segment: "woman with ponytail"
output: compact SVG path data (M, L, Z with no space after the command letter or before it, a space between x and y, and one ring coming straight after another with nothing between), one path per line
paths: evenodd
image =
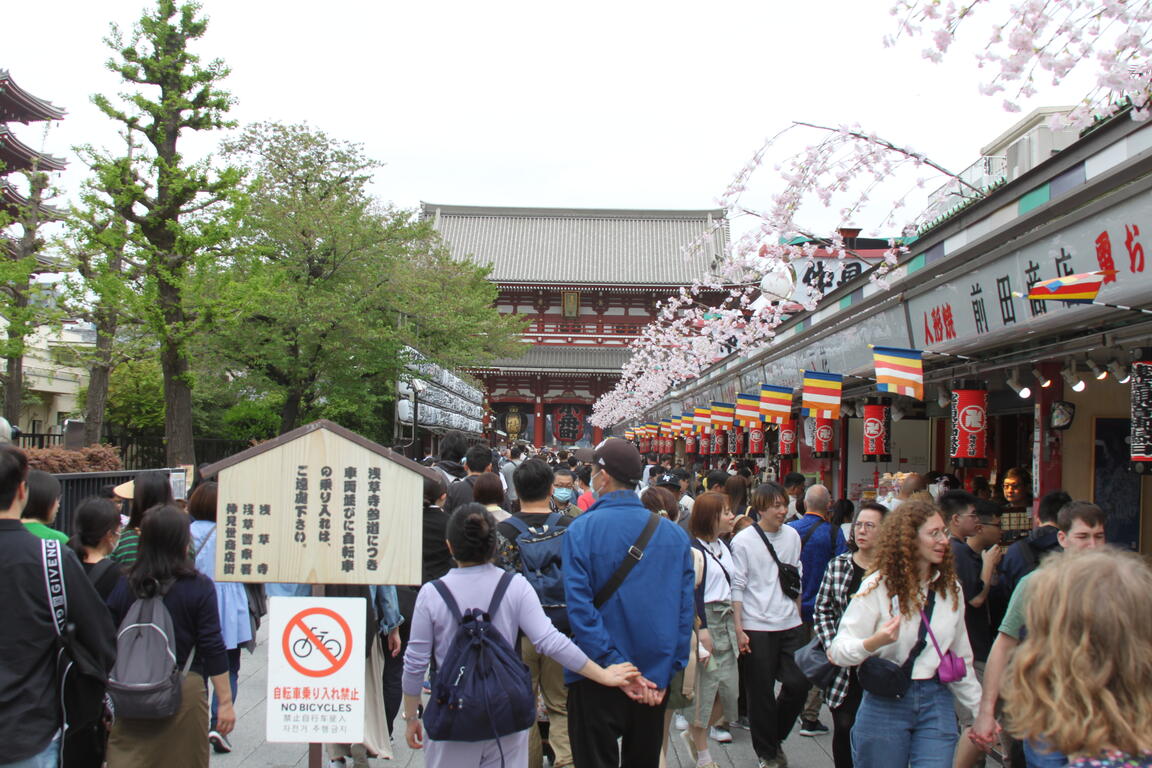
M441 741L426 739L417 714L426 671L433 660L441 668L459 626L432 581L421 588L416 601L408 647L405 652L403 686L408 745L414 749L424 748L426 768L456 768L506 765L510 768L525 768L528 763L528 730L485 741ZM558 631L543 610L535 591L522 575L513 575L504 598L490 621L509 646L514 647L521 631L540 653L552 657L563 666L605 686L623 687L639 673L631 663L615 664L606 669L593 662L571 640ZM447 525L447 545L458 565L439 581L449 590L463 614L473 608L486 611L505 571L492 564L497 545L496 522L491 512L478 502L457 506Z
M117 563L109 557L116 547L120 536L121 524L118 506L109 498L91 497L82 501L75 511L74 534L69 541L69 545L76 554L101 598L106 601L122 577Z

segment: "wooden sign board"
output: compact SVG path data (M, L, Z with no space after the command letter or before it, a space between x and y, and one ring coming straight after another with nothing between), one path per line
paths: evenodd
M331 422L318 421L205 468L204 476L218 476L216 577L218 581L307 583L312 584L419 584L421 577L423 476L430 470Z

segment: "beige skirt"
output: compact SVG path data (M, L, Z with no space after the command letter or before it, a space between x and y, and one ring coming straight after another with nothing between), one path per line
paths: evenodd
M117 768L208 768L209 764L209 746L208 742L209 708L206 686L203 677L197 674L189 674L183 682L181 709L172 717L160 719L141 719L117 718L110 734L107 753L107 768Z

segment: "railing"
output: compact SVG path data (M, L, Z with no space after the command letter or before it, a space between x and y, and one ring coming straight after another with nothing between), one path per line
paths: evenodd
M923 211L916 220L916 224L921 227L945 215L957 206L978 199L992 187L1006 179L1008 169L1006 156L985 156L958 174L958 178L951 180L931 194Z
M64 473L53 475L60 481L61 487L60 507L54 524L55 528L69 535L74 533L72 525L75 510L81 501L91 496L106 495L106 490L133 479L139 475L152 471L171 472L183 470L164 468L166 469L129 470L109 472Z
M537 319L532 321L524 333L528 334L579 335L615 336L622 336L633 337L638 336L646 323L632 323L608 321L552 320L543 320Z

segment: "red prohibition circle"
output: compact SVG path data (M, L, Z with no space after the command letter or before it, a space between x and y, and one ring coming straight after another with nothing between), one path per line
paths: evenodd
M282 651L290 666L298 672L309 677L326 677L340 670L351 657L353 642L350 626L338 613L326 608L316 607L302 611L289 620L282 637ZM346 639L342 655L338 658L318 640L304 622L304 619L313 615L320 615L333 619L344 633ZM303 666L297 662L291 650L290 638L293 630L298 628L302 630L309 641L329 661L330 667L314 670Z

